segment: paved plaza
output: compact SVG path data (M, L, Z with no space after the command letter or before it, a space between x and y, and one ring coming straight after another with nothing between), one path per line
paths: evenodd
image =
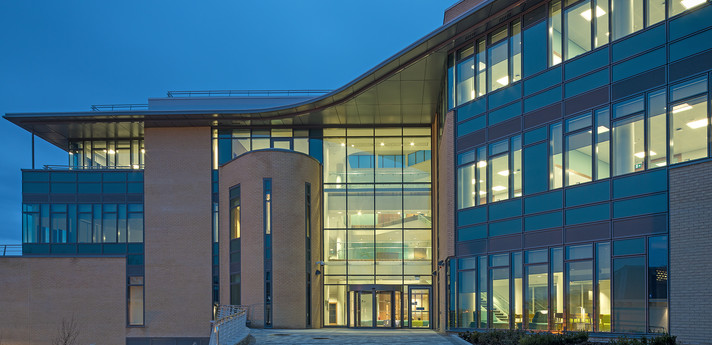
M250 329L251 338L249 344L354 344L423 345L463 345L468 343L454 336L439 334L431 330L409 330L405 329L395 330L361 329L357 330L349 329L324 328L317 329Z

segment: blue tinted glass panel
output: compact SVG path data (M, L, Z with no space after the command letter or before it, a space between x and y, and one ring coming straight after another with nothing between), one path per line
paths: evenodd
M612 77L614 82L618 81L663 65L666 63L666 55L665 48L660 48L658 49L646 54L613 66L613 70Z
M644 109L644 100L642 96L636 98L619 103L613 106L613 118L617 118L643 111Z
M566 210L566 225L572 225L584 223L597 221L606 220L610 218L610 211L609 206L606 202L606 204L591 206L574 209Z
M49 193L49 183L35 182L24 182L22 185L22 192L25 193Z
M525 78L534 74L547 68L547 21L543 21L523 31L522 50L524 64L522 64L523 74Z
M91 172L81 172L77 174L78 180L79 181L100 182L101 180L101 173ZM143 176L142 172L140 175Z
M656 195L619 201L614 202L613 209L615 219L616 218L663 212L667 212L667 194L659 194Z
M670 88L670 100L674 101L693 96L707 91L707 77L706 76L681 83L675 85Z
M22 172L22 178L23 182L45 182L49 181L49 173L45 172L29 172L25 171L27 172Z
M124 183L104 183L103 186L103 193L126 193L126 184Z
M518 233L520 233L522 229L522 223L521 219L513 219L515 220L510 220L493 223L489 223L489 237Z
M488 114L489 122L490 126L495 124L512 118L517 116L521 114L521 101L497 110L493 111Z
M520 216L522 213L521 199L515 199L513 200L496 203L489 206L489 219L490 221L502 219L511 217Z
M561 88L560 86L553 89L546 91L535 96L529 98L524 101L524 111L527 112L532 111L559 101L562 99L561 94Z
M524 160L523 166L526 167L523 171L523 181L524 195L529 195L535 193L546 191L548 188L549 179L548 172L548 162L547 149L548 143L544 142L524 149L523 162Z
M591 244L586 245L568 246L566 249L566 259L568 260L585 259L589 259L593 258L593 248Z
M478 225L459 229L457 232L458 236L458 241L466 241L478 239L482 239L487 237L487 224Z
M486 98L482 98L478 100L463 106L457 109L457 121L460 122L478 115L483 113L486 109Z
M527 251L525 256L525 260L527 264L534 263L547 263L548 261L548 250L544 249L540 250L537 250Z
M712 18L712 6L707 6L691 13L687 14L670 21L669 28L670 40L674 40L699 30L712 26L712 21L709 20Z
M463 226L473 224L481 223L487 221L487 206L482 206L484 207L480 207L458 211L457 220L458 218L458 226Z
M74 173L61 173L55 172L51 174L51 178L52 182L72 182L76 181L76 174Z
M468 121L458 124L457 129L457 136L459 137L476 131L482 129L486 126L486 117L483 115Z
M78 186L78 193L100 194L101 192L101 184L99 183L79 183Z
M608 68L576 80L569 82L565 85L565 93L566 97L570 97L599 87L608 84L609 80L609 73Z
M508 151L508 140L504 140L499 142L497 142L489 145L489 155L495 155Z
M476 269L477 265L477 257L470 257L468 258L460 258L458 261L458 269L462 270L467 269Z
M493 93L489 95L489 109L497 108L503 105L511 102L521 97L521 82L510 86L499 91Z
M108 173L102 173L104 182L109 182L107 181L116 182L122 182L126 180L127 174L125 173L110 172Z
M592 126L592 118L590 113L584 115L573 118L566 121L566 132L575 131L584 128Z
M565 77L567 80L585 74L608 64L608 49L607 47L592 53L566 63L565 68Z
M543 90L561 83L561 67L557 67L552 69L533 78L524 81L524 85L525 97L532 94Z
M474 149L470 151L464 153L458 154L458 165L460 165L469 163L474 162L475 158L475 154Z
M643 254L645 253L645 238L638 238L634 239L613 241L613 255L616 256L624 255Z
M540 128L529 131L524 133L524 145L528 145L537 142L542 141L547 139L547 127L540 127Z
M562 191L560 190L555 191L539 195L525 198L525 213L528 214L547 211L557 209L561 209L563 204L562 197Z
M683 40L670 45L670 61L675 61L700 52L707 50L711 48L708 43L712 41L712 30L711 29Z
M563 216L561 211L556 211L558 212L549 213L526 217L524 223L524 231L530 231L551 228L557 227L561 227L563 224Z
M619 198L657 192L665 191L667 188L667 170L656 170L643 174L637 174L614 180L613 185L613 198Z
M661 25L645 32L638 34L612 45L612 59L614 63L620 60L665 43L665 26Z
M72 194L76 193L76 183L52 183L51 186L51 192L53 193L68 194Z
M568 207L604 201L609 199L610 195L610 184L608 180L593 184L588 184L567 189L566 192L566 206Z
M135 181L133 182L143 181L144 179L144 174L141 172L130 172L132 173L128 173L127 179L129 180L127 181Z

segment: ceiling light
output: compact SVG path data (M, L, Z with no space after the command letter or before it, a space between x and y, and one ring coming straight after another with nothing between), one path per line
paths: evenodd
M345 145L345 143L341 143L341 146L344 147Z
M703 119L697 120L689 122L686 125L692 129L696 129L707 126L708 122L709 121L705 118Z
M503 186L498 186L500 185L492 187L492 190L497 192L500 191L506 190L507 188Z
M115 154L116 153L115 150L111 149L110 148L107 152L110 154Z
M664 162L660 162L662 163L656 163L656 166L661 167L666 165L666 163Z
M145 153L145 149L141 149L141 153Z
M582 12L580 15L585 19L590 22L592 18L591 13L592 12L591 9L587 9L587 10ZM600 17L606 14L606 13L603 9L598 6L596 6L596 17Z
M132 169L139 169L139 165L134 164L132 167L134 168Z
M486 195L486 192L484 191L480 191L479 194L482 195Z
M643 158L645 157L645 153L643 152L638 152L633 155L638 158Z
M673 114L685 111L692 109L692 108L693 107L686 103L682 103L684 104L681 104L674 106L672 112Z
M706 0L682 0L681 3L686 9L689 9L697 6L702 4L706 2Z
M604 133L609 131L609 129L607 127L603 126L598 126L597 130L597 134L599 134Z
M481 71L485 70L486 69L486 65L482 62L479 62L478 66L478 70Z
M416 143L412 142L411 141L410 146L414 146L415 144Z
M500 171L496 174L503 176L507 176L509 175L509 171L507 170L502 170L504 171Z
M380 146L384 146L385 145L383 141L382 143L381 141Z
M487 162L485 161L480 161L477 163L477 167L482 168L487 166Z
M475 70L474 69L474 64L470 65L471 69Z
M358 215L362 215L362 212L360 211L358 211Z
M473 185L476 184L476 180L475 179L471 179L473 180L471 181Z
M514 196L516 197L520 197L523 195L520 193L515 193Z
M552 59L553 61L553 65L554 65L558 64L562 62L561 57L555 54Z
M504 77L497 79L497 82L504 86L509 84L509 80L508 76L504 76Z
M473 89L471 92L471 99L474 99L475 97L475 92Z

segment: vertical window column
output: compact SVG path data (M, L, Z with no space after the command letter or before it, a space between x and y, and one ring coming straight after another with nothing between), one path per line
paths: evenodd
M264 237L264 281L265 285L264 290L264 299L265 303L264 318L264 326L271 328L272 326L272 305L273 307L272 298L272 241L271 237L272 231L272 206L271 202L272 186L272 179L268 178L263 180L263 215Z
M128 326L144 326L144 276L130 276L128 279L128 318Z
M241 262L241 193L240 184L230 189L229 193L230 199L230 210L229 214L230 220L230 268L235 264L239 267ZM235 272L231 270L230 275L230 304L235 305L241 304L241 271Z
M305 239L306 271L306 306L305 311L306 315L306 325L311 327L311 273L312 269L311 254L311 237L312 233L311 224L311 184L306 182L305 187Z

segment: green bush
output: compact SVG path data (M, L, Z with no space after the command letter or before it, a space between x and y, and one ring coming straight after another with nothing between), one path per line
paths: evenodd
M672 336L668 334L661 334L663 335L656 336L650 339L645 338L647 337L637 338L629 338L624 336L613 341L609 344L616 345L673 345L677 344L676 336Z
M584 332L578 333L555 334L542 332L543 333L528 333L521 331L496 330L487 332L470 332L460 333L459 336L470 343L478 345L562 345L583 344L587 342L588 338L588 334Z

